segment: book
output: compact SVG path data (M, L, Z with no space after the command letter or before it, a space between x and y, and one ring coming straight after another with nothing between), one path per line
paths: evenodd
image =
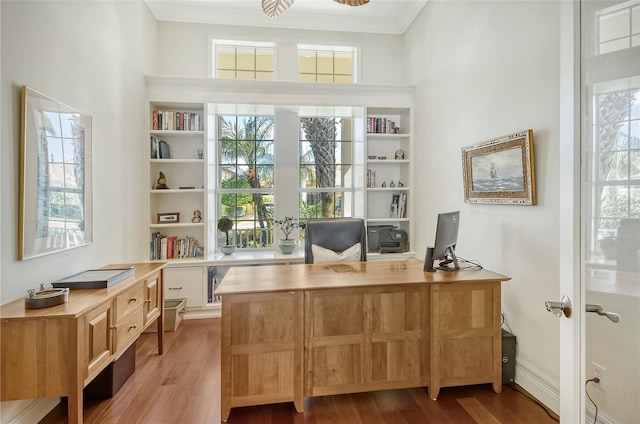
M158 150L159 158L162 159L170 159L170 147L168 143L163 140L159 140L158 143Z
M112 269L103 269L87 270L56 281L52 283L52 288L86 289L107 288L132 276L135 274L135 267Z

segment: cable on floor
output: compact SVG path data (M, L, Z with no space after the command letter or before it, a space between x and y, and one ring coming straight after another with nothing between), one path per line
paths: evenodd
M505 385L509 387L516 392L520 394L527 399L541 407L553 420L559 422L559 420L550 409L536 398L532 396L519 386L517 384Z
M597 385L600 381L598 377L595 377L590 379L586 380L585 385L585 393L587 397L595 407L595 413L593 423L596 424L598 415L598 407L597 405L590 396L588 392L588 383L593 382Z

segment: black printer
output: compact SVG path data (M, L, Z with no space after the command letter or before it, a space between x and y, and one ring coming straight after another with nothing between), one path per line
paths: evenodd
M400 253L408 251L408 236L406 232L392 225L379 225L377 226L368 226L367 231L367 242L369 252L392 253Z

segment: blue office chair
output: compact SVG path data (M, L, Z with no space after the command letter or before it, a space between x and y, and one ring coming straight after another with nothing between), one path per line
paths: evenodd
M366 261L366 252L367 248L366 237L366 231L364 220L359 218L334 218L332 219L312 219L307 221L305 233L305 263L360 261ZM354 255L357 249L356 243L359 243L359 255ZM314 258L314 249L317 256L319 252L322 257Z

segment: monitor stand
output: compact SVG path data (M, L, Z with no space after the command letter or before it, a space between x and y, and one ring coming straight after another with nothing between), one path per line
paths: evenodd
M444 271L455 271L460 269L458 261L454 251L452 247L446 248L445 255L446 259L440 261L436 269Z

